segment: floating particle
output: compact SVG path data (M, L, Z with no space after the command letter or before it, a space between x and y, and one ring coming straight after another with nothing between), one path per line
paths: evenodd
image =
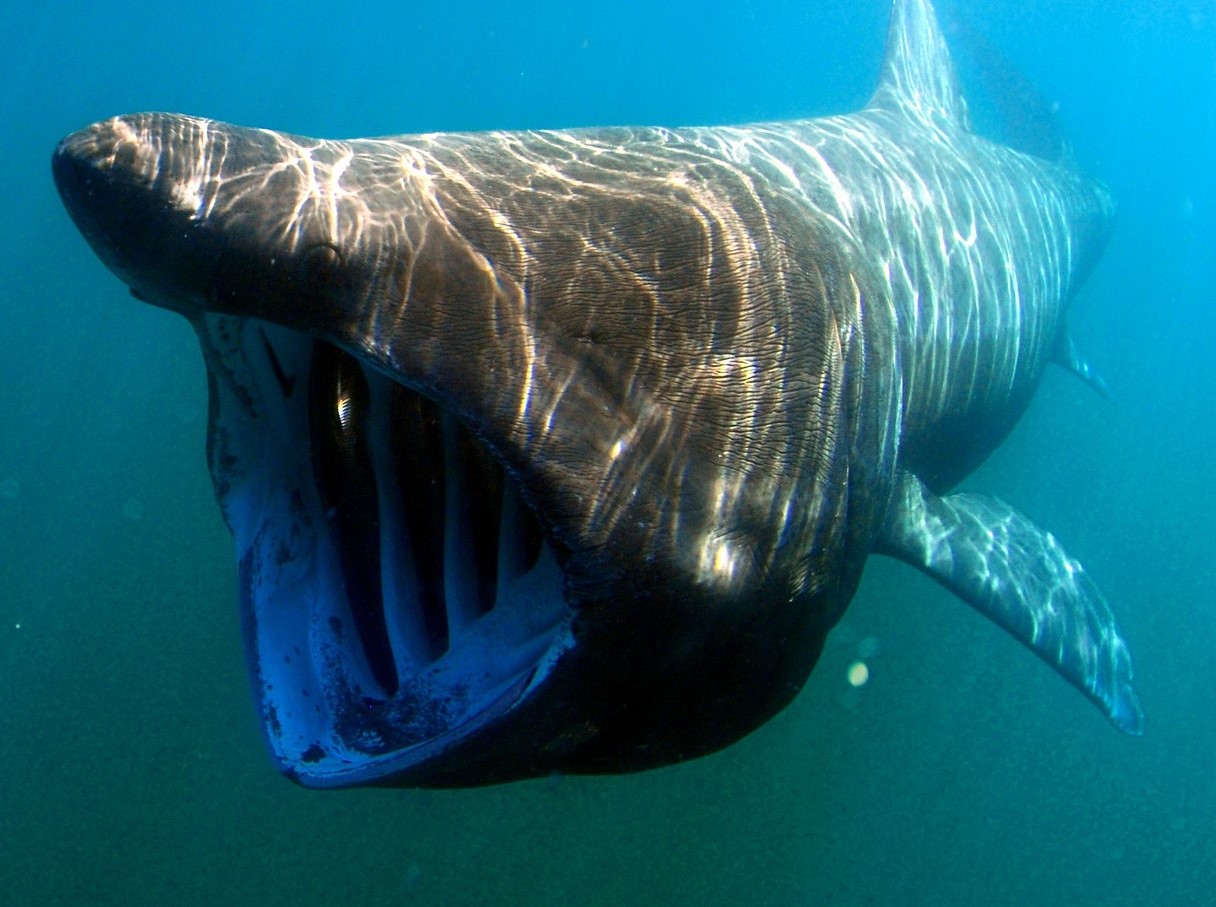
M850 665L847 674L848 680L851 685L856 688L863 686L868 682L869 676L869 671L867 665L861 661L857 661Z
M422 872L420 868L417 864L410 864L405 871L405 886L408 891L415 891L421 882L422 878Z

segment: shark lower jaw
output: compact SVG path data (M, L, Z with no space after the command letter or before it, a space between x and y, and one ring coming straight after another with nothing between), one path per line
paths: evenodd
M207 360L212 395L209 457L216 492L236 542L240 563L241 609L254 692L272 755L284 773L310 787L421 783L444 768L445 756L464 744L491 745L484 737L543 682L550 668L572 641L562 573L553 551L515 483L464 426L441 407L333 346L306 335L250 319L208 315L196 324Z

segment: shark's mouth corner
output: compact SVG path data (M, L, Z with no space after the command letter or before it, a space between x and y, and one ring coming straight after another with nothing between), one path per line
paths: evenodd
M217 495L236 542L240 563L241 609L254 691L271 753L283 772L308 787L329 787L369 783L427 783L429 765L494 722L535 690L571 638L562 571L540 525L518 487L484 445L445 409L329 343L254 319L205 314L196 324L208 366L211 397L209 460Z

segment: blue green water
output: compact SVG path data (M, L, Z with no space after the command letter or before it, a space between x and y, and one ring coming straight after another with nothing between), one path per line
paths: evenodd
M559 2L323 4L9 4L0 10L0 415L0 905L601 904L1204 904L1216 889L1216 692L1208 672L1216 641L1216 403L1216 9L1209 0L991 0L951 3L1058 106L1080 168L1110 184L1122 212L1108 253L1073 308L1074 333L1118 394L1112 406L1062 372L1050 374L1019 429L967 486L1002 496L1058 535L1104 587L1132 647L1149 727L1141 740L1117 735L1090 705L1004 634L909 568L877 558L807 688L790 709L736 747L698 762L627 778L569 778L462 792L303 792L270 770L249 698L235 604L235 562L204 470L205 379L193 338L183 320L135 302L93 257L62 211L49 176L49 153L62 134L116 113L161 108L328 137L449 129L651 123L724 123L847 111L864 103L877 75L887 14L884 0L820 3ZM850 688L847 666L872 649L866 686Z

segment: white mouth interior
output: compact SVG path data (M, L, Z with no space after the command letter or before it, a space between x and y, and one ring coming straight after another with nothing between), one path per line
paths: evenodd
M430 759L510 708L543 673L561 646L568 615L562 575L549 544L516 484L456 417L349 354L314 338L254 320L208 315L197 325L208 364L212 395L209 458L218 497L236 540L241 574L241 603L250 665L270 748L283 769L307 784L325 786L373 780Z

